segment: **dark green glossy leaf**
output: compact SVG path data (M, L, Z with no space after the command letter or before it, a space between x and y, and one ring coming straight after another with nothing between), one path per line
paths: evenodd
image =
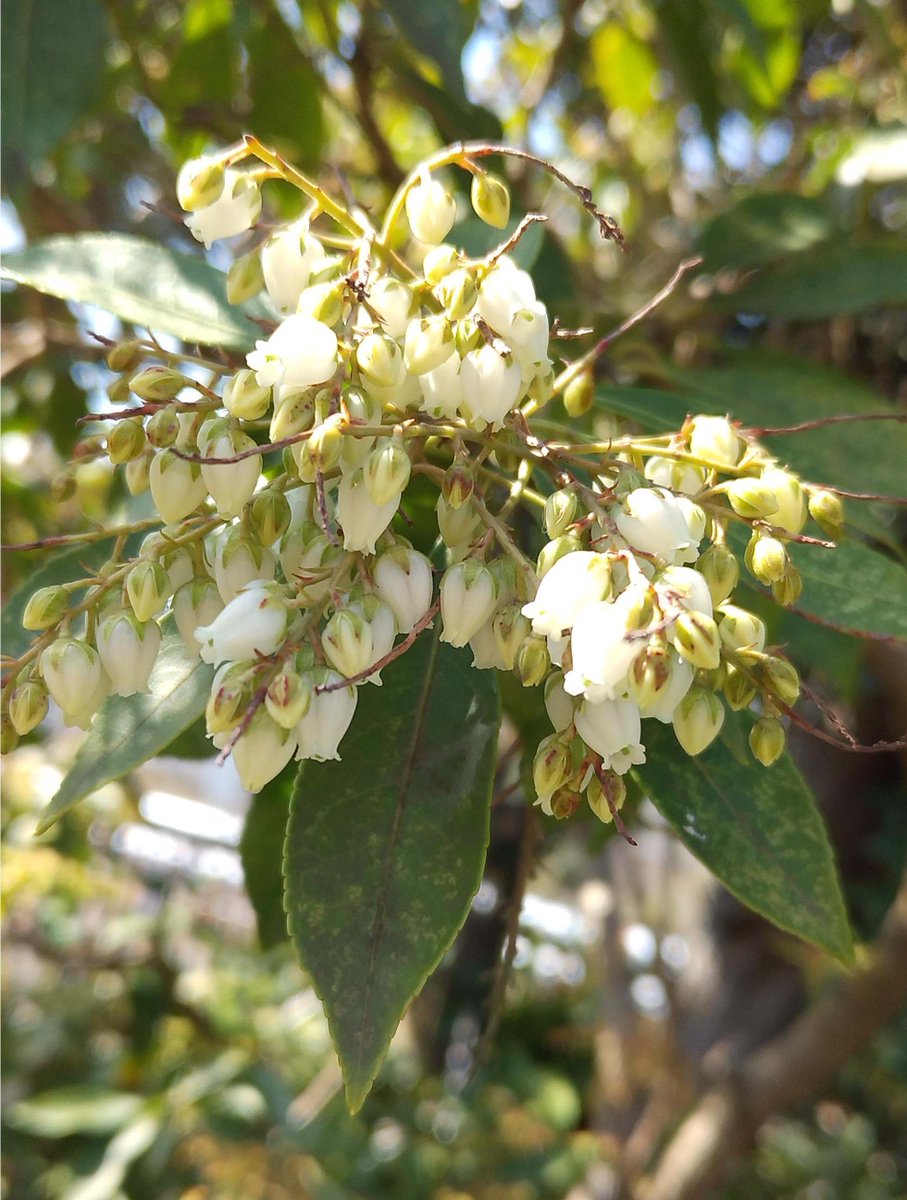
M787 755L769 769L751 760L742 763L732 752L724 735L697 758L688 758L678 747L671 728L647 721L647 762L638 773L651 799L685 845L738 899L783 929L818 945L846 964L853 959L852 939L830 843L810 790Z
M459 0L433 0L432 4L412 3L407 0L386 0L383 7L396 21L400 34L421 54L437 63L440 69L444 90L460 100L465 98L461 65L462 50L470 31L470 22L467 9Z
M130 235L89 233L70 236L54 236L4 258L0 276L62 299L95 305L129 322L178 337L186 342L231 347L248 347L255 341L256 327L226 299L225 276L206 261Z
M500 712L495 672L474 670L469 650L456 650L426 632L406 654L382 673L384 685L360 687L359 710L342 746L342 763L305 764L292 799L285 858L286 895L291 937L324 1005L344 1076L348 1104L354 1112L362 1105L405 1009L441 959L464 920L481 879L487 841Z
M710 221L703 230L698 240L698 246L705 259L705 269L716 270L724 267L747 268L759 266L807 249L830 237L834 229L834 222L828 207L820 200L791 193L770 193L748 196Z
M164 621L161 650L151 676L149 693L127 697L111 696L105 701L79 748L72 767L39 819L38 832L44 832L77 803L102 786L119 778L162 751L204 712L213 676L213 668L188 656L172 619Z
M793 545L789 547L792 557L803 577L804 589L794 608L848 632L907 639L907 570L900 564L861 542L846 541L833 550L807 545Z
M103 73L107 29L103 5L97 0L2 0L2 50L3 167L7 187L30 167L40 164L97 97Z
M829 242L765 269L730 295L716 297L714 303L722 309L792 319L819 319L844 314L864 312L881 306L907 303L907 247L902 243L872 243L856 246L846 242Z
M712 138L717 136L718 120L722 111L719 82L715 69L716 49L710 36L708 5L704 0L658 0L655 9L660 34L666 42L669 54L680 78L681 84L688 97L697 105L703 127Z
M294 785L296 771L291 767L284 771L252 799L246 818L240 845L240 852L248 895L255 913L259 942L265 950L285 942L289 938L285 908L282 866L291 795Z
M251 109L246 119L248 127L267 143L274 141L286 143L292 148L294 160L306 166L319 166L325 131L318 77L295 42L291 33L271 17L247 42L249 57L248 74Z

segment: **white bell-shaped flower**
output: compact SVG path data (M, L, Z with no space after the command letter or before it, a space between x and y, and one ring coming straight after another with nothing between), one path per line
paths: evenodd
M193 237L210 249L214 241L231 237L249 230L257 221L261 211L261 197L258 185L244 173L228 169L224 174L224 186L219 198L212 203L192 213L184 220Z
M725 709L717 695L701 687L692 687L675 710L672 723L677 740L688 755L695 756L704 751L718 735L723 725L725 717Z
M559 638L564 631L571 628L583 608L604 598L609 588L611 575L609 559L604 555L589 551L574 551L559 559L541 580L535 599L524 605L522 611L532 622L534 634Z
M505 338L510 338L515 315L522 310L530 310L537 300L531 275L515 266L511 259L503 257L487 275L480 286L477 303L478 312L494 332Z
M363 385L371 395L382 402L393 399L397 390L403 385L407 374L402 350L393 339L382 333L370 333L361 339L356 349L356 362Z
M485 565L476 559L472 558L455 564L445 571L440 587L441 612L443 625L441 639L457 647L464 646L492 615L497 603L497 596L494 578Z
M374 554L377 540L391 522L399 505L403 493L398 493L381 506L375 504L364 481L362 470L360 469L343 476L339 485L337 503L337 518L343 532L343 545L346 550Z
M237 516L252 497L260 477L262 464L261 454L252 454L235 462L222 464L204 463L200 466L202 478L221 518L229 520ZM199 450L205 458L230 458L246 451L255 449L256 444L252 438L236 429L232 429L219 417L203 424L199 433Z
M425 173L418 184L408 191L405 202L406 214L414 237L419 241L427 244L436 245L442 242L452 227L456 217L456 203L453 197L438 180Z
M311 673L311 681L314 691L310 707L296 728L298 740L297 760L312 759L317 761L340 760L339 745L353 719L358 699L358 690L353 684L328 692L317 690L317 685L327 685L345 683L343 677L333 671L321 669Z
M667 609L679 607L712 616L712 604L711 593L707 582L700 572L690 567L682 566L669 566L655 577L654 583L663 608Z
M515 407L522 390L522 374L519 365L511 355L501 355L494 346L486 344L464 355L460 368L462 395L460 406L461 415L474 428L480 431L489 425L493 430L501 427L507 414Z
M265 709L261 708L255 713L248 728L232 747L231 755L242 785L249 792L256 793L281 772L290 760L297 747L296 732L285 729L275 722Z
M574 698L568 695L564 689L564 676L562 672L556 672L546 680L544 690L544 700L546 711L554 729L558 732L563 732L573 723L576 704Z
M150 464L149 485L155 505L166 523L174 524L182 520L203 503L207 496L207 490L198 465L179 457L171 450L165 450L155 454Z
M411 548L403 546L395 546L379 556L374 566L373 575L376 594L392 609L400 633L405 635L410 633L415 625L431 606L433 583L431 564L427 557Z
M622 698L594 703L585 702L580 705L575 716L576 731L588 746L602 756L603 766L619 775L625 774L631 766L643 764L646 760L645 750L641 742L641 726L639 709L630 701Z
M398 280L388 277L383 277L371 285L368 301L369 306L380 319L382 331L394 339L400 339L404 336L413 308L413 293L407 285Z
M571 634L572 669L566 673L563 685L569 695L582 695L593 703L623 695L626 691L628 672L642 645L641 639L631 636L635 633L634 617L639 611L642 588L630 586L613 602L602 601L584 606L577 616Z
M347 609L341 609L334 613L324 627L321 637L325 655L330 665L347 679L360 675L373 661L372 649L373 643L370 626L359 614Z
M799 533L805 524L807 516L807 503L805 494L798 478L788 471L778 468L771 468L762 472L760 482L774 494L778 506L777 511L768 517L771 524L794 534Z
M338 347L336 334L324 323L304 314L292 314L284 319L268 339L256 341L256 349L247 355L248 366L255 372L257 382L263 387L304 388L329 381L337 369Z
M267 291L275 305L281 312L290 312L294 310L304 289L308 287L312 274L320 268L325 257L325 251L320 241L310 233L308 221L302 220L294 223L269 238L261 248L261 266Z
M461 361L457 354L452 354L437 368L418 377L423 399L422 408L430 415L437 418L453 419L458 417L463 395L462 378L460 371Z
M690 451L696 457L701 458L707 462L726 467L734 467L738 463L743 445L729 421L723 417L698 415L690 422Z
M541 302L536 301L515 313L506 339L513 349L514 357L524 370L528 369L531 376L551 365L548 357L549 335L549 320L547 310Z
M705 471L696 465L679 460L658 456L653 456L647 460L644 469L645 477L657 486L690 495L694 495L701 491L705 482Z
M371 634L372 646L371 654L365 666L371 667L383 660L391 650L398 632L397 623L392 608L375 594L365 594L349 604L350 610L358 615L366 622ZM381 686L380 670L368 677L367 682Z
M246 587L231 600L211 623L196 629L196 637L200 644L202 661L217 665L226 661L252 660L258 655L266 656L274 653L282 644L285 639L289 615L286 602L276 589L260 582Z
M58 638L42 652L40 659L40 670L49 694L61 709L66 724L83 724L84 714L98 693L109 689L109 682L104 674L100 658L96 650L85 642L71 638Z
M698 540L690 528L683 510L676 497L661 488L638 488L630 493L615 514L616 523L621 534L633 549L645 554L655 555L671 563L692 562L698 557Z
M172 611L179 633L189 654L196 658L200 653L200 644L195 631L200 626L210 625L224 608L224 604L214 581L206 577L198 577L181 585L174 594L172 602Z
M103 667L110 681L112 693L126 697L136 693L148 691L148 680L157 658L161 642L160 629L154 621L140 622L131 613L117 612L101 621L97 635L97 649Z
M235 527L226 537L218 539L215 550L214 563L214 578L223 602L227 605L246 585L257 582L267 582L273 579L276 571L276 560L272 551L251 538L243 537L240 527Z
M404 344L404 359L407 369L415 375L423 375L437 368L453 354L455 346L452 327L446 316L439 314L413 318L407 325Z
M491 669L506 670L507 666L493 628L493 621L490 617L469 640L469 646L473 653L473 661L472 666L478 669Z

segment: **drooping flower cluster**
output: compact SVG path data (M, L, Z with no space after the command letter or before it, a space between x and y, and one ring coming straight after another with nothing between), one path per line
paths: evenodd
M349 213L343 238L316 229L322 203L233 261L227 289L237 304L265 292L275 316L242 364L166 354L153 344L132 342L112 347L110 397L125 406L99 443L135 495L147 490L162 521L131 560L118 553L94 578L35 592L23 623L40 635L4 690L4 745L36 728L53 698L67 723L87 727L107 696L147 690L168 619L189 651L215 669L205 717L213 744L231 752L245 786L257 791L292 759L334 759L353 719L360 687L381 684L381 671L440 612L442 640L471 650L475 667L514 672L525 686L542 686L554 732L539 747L533 770L540 803L547 812L567 816L583 794L601 819L610 820L623 801L625 773L645 761L644 719L671 724L684 752L698 755L719 734L727 705L761 707L750 744L759 761L772 763L784 748L783 712L798 696L796 671L766 648L763 622L732 600L740 569L726 537L732 524L750 529L745 566L783 605L795 602L802 584L786 548L811 515L832 535L841 527L840 503L829 492L812 492L723 417L696 417L672 435L573 446L529 433L531 415L562 390L569 414L589 405L592 377L571 367L555 379L547 309L504 247L475 260L448 243L458 204L439 177L425 169L409 179L390 211L409 222L409 242L395 238L393 218L380 234ZM262 210L258 179L234 154L187 163L177 186L192 235L206 244L250 230ZM406 539L397 516L416 475L437 488L438 569ZM503 181L467 162L476 214L497 229L507 225L510 201ZM535 562L526 556L509 517L518 504L543 513L548 540Z

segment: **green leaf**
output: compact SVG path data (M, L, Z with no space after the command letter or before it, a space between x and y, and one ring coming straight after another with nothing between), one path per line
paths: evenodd
M0 276L62 299L95 305L129 322L178 337L186 342L231 347L250 347L257 329L226 297L225 276L206 261L130 235L89 233L48 238L4 258Z
M107 33L104 9L99 0L2 0L2 52L3 169L7 185L46 158L96 98L103 75Z
M318 77L295 41L291 32L271 16L248 40L248 81L251 109L246 118L247 125L266 143L274 141L286 143L292 147L294 158L305 166L318 166L325 139L325 131Z
M689 850L741 901L783 929L821 947L846 964L853 960L852 939L829 840L810 791L787 755L770 768L736 759L724 735L697 758L688 758L678 747L671 728L649 721L653 728L646 736L647 762L638 773L652 801Z
M633 34L622 24L614 22L602 25L590 38L590 51L595 83L610 110L624 108L638 116L649 112L655 104L654 85L659 63L648 45Z
M465 99L461 61L463 47L470 32L470 23L466 6L456 0L435 0L431 3L414 4L407 0L385 0L383 9L394 17L400 33L419 53L436 62L440 70L444 90L460 101Z
M718 120L722 112L719 83L714 67L717 49L710 35L708 5L701 0L657 0L655 10L660 32L667 42L668 50L686 94L698 107L703 127L713 139L717 136Z
M15 1104L10 1109L9 1120L14 1127L37 1137L48 1138L62 1138L74 1134L97 1135L112 1134L134 1117L144 1103L144 1097L130 1093L114 1091L89 1085L72 1085L47 1091Z
M884 306L907 303L907 247L901 242L880 242L855 246L848 243L829 242L783 261L761 272L734 293L714 297L713 303L720 309L794 319L821 319L840 314L858 313Z
M828 206L818 199L801 196L795 193L769 193L749 196L708 222L698 240L699 249L704 256L706 270L716 270L724 267L745 268L760 266L808 249L830 237L834 231L834 222Z
M902 565L859 541L846 541L833 550L807 545L789 545L791 556L803 577L804 591L794 607L848 633L907 639L907 571Z
M240 852L247 893L255 913L258 936L261 947L267 950L288 940L287 918L284 906L284 891L282 873L283 850L286 837L291 795L296 773L289 767L253 797L247 814L240 844Z
M286 898L292 939L323 1003L345 1079L347 1101L353 1112L362 1105L404 1011L453 941L480 883L487 844L500 712L495 672L474 670L469 650L455 650L428 632L399 660L382 672L383 686L361 686L358 713L342 745L342 763L305 764L292 799L285 858Z
M164 621L161 649L150 679L150 692L129 697L110 696L104 703L80 746L70 771L40 817L37 832L43 833L80 801L97 789L120 778L161 751L204 712L213 676L213 668L188 655L172 619Z

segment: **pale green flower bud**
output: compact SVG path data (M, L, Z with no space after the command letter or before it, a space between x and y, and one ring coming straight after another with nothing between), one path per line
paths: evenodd
M573 815L580 803L581 797L570 785L561 789L552 796L547 806L543 804L541 809L558 820L564 820Z
M785 704L789 706L795 704L800 695L800 682L798 673L791 663L785 659L775 656L769 656L761 663L761 674L766 687L772 694L776 696Z
M107 450L111 463L115 465L126 463L136 458L144 449L146 440L144 427L141 420L136 417L118 422L110 432L107 439Z
M690 450L693 455L710 463L716 463L726 467L733 467L737 465L743 445L727 418L701 415L693 418L690 424Z
M315 410L315 401L313 392L308 389L303 390L295 390L281 396L272 417L269 430L269 438L273 443L309 430L314 422Z
M373 639L370 624L360 615L348 608L335 612L322 631L322 642L326 656L331 666L347 678L359 675L369 667L372 661Z
M731 595L739 580L739 564L734 554L723 544L715 543L705 550L695 565L697 570L702 574L708 585L713 605L718 606Z
M465 268L459 268L448 273L437 286L434 292L444 307L447 317L452 321L457 321L464 317L474 308L478 293L478 289L472 272Z
M406 372L406 366L401 349L394 340L380 333L370 333L362 339L356 349L356 361L362 381L369 390L378 389L378 395L392 391L402 385Z
M216 672L205 710L207 733L211 736L227 732L240 724L244 711L252 700L252 689L249 663L226 663Z
M577 518L578 508L578 500L575 492L569 489L563 489L548 496L545 504L544 517L546 530L550 539L555 539L566 532L569 526L574 523Z
M759 478L745 477L729 481L724 486L730 505L737 514L749 520L766 519L777 513L779 507L778 500L772 489Z
M578 418L586 414L591 408L594 400L595 384L593 375L588 372L584 372L570 380L564 392L563 399L564 406L568 415L573 418Z
M17 748L19 741L19 735L14 726L8 713L3 713L0 719L0 754L6 755Z
M336 466L340 459L343 437L343 416L335 412L314 428L310 437L303 445L300 467L304 461L312 472L327 472ZM311 482L300 470L301 477Z
M294 670L284 670L273 679L268 688L265 703L269 715L281 728L292 729L309 711L313 696L311 683Z
M532 687L541 683L547 675L552 665L546 637L531 634L520 644L514 659L513 671L524 687Z
M425 173L419 183L407 192L405 202L405 209L413 235L417 240L430 245L437 245L442 242L451 228L456 218L456 203L453 197L438 180Z
M756 687L744 673L729 665L723 686L724 696L731 709L735 711L740 711L748 707L754 699L757 691Z
M271 389L258 384L254 372L247 368L239 371L227 382L223 395L223 403L229 413L236 418L250 421L259 419L265 415L271 403Z
M56 625L66 613L69 605L69 594L62 586L48 586L39 589L28 599L22 619L23 628L30 631L41 631Z
M354 427L365 425L373 427L382 425L383 411L381 402L375 397L362 390L353 389L346 393L344 400L345 415L348 419L341 450L341 462L347 466L358 467L364 464L377 440L374 436L361 436Z
M466 317L457 321L455 327L455 349L460 358L464 357L470 352L484 344L483 336L479 327L471 317Z
M391 439L381 439L370 453L363 467L363 477L365 485L374 503L380 507L402 492L409 481L411 469L411 463L401 437L396 436Z
M639 709L647 709L656 703L670 685L672 674L672 659L666 644L654 637L648 646L640 653L631 666L628 678L628 696Z
M181 425L178 412L173 408L169 406L159 410L149 419L146 430L147 442L157 449L167 449L175 443L180 432Z
M677 616L673 629L673 642L676 650L683 658L694 666L706 670L713 670L719 666L721 641L716 623L711 617L694 610L685 610Z
M775 717L763 716L753 726L749 735L749 744L754 757L764 766L768 767L778 760L784 750L786 742L786 734L781 722Z
M832 492L825 490L815 490L810 493L808 504L809 513L828 537L834 540L841 540L844 535L844 506L840 498Z
M475 478L471 471L465 467L455 463L448 469L442 482L442 494L448 506L454 510L461 508L473 494L475 486Z
M407 370L416 375L423 375L437 368L450 357L454 350L454 340L452 326L445 315L435 315L425 318L414 318L407 326L404 344L404 359Z
M156 453L150 464L149 481L152 497L166 524L175 524L184 519L206 499L208 491L198 465L181 458L170 449Z
M286 496L281 492L268 488L255 495L251 503L250 518L256 533L263 545L271 545L287 531L291 518L291 509Z
M719 611L720 623L718 629L721 643L727 651L748 657L747 652L760 654L765 647L766 629L762 620L746 609L734 605L724 604Z
M715 694L700 687L694 685L681 702L675 712L672 724L678 741L688 755L695 756L703 752L714 740L718 735L724 722L725 712L720 700Z
M234 305L240 305L257 296L265 286L259 251L258 248L235 259L228 269L226 286L228 302Z
M25 736L43 721L48 711L48 697L46 688L37 680L33 678L25 680L17 685L11 694L9 702L9 717L18 736Z
M790 472L777 468L771 468L762 472L761 482L773 492L777 501L778 508L771 518L773 524L791 533L799 533L805 524L807 516L807 504L802 486L798 478Z
M145 368L130 379L129 386L131 391L145 401L172 400L190 381L181 372L169 367L156 365Z
M213 159L199 156L184 163L177 177L176 191L178 202L185 211L194 212L215 203L221 196L224 190L225 174L223 164Z
M627 796L627 790L626 783L623 777L610 771L603 774L606 781L607 793L598 774L593 775L586 789L586 799L595 816L604 823L610 823L613 819L615 810L619 811L623 806Z
M427 283L435 287L448 275L459 268L462 258L456 247L445 243L433 247L426 252L423 258L423 274Z
M436 512L440 534L445 544L451 549L465 545L472 541L477 534L481 525L481 521L471 504L453 508L441 494L436 505Z
M118 374L134 370L138 366L146 350L138 340L130 340L112 346L106 357L106 364L110 370Z
M126 463L124 475L127 488L130 494L134 496L141 494L149 488L151 464L154 456L150 449L146 449L143 453Z
M170 594L170 584L166 572L158 561L139 561L129 572L126 578L126 589L129 600L136 617L141 622L148 621L162 610Z
M528 397L540 408L547 404L553 393L553 387L555 376L553 368L548 369L535 375L529 385L527 392Z
M121 376L109 382L106 391L111 404L122 405L131 403L133 398L132 392L130 390L129 383L125 376Z
M491 616L497 603L496 587L493 577L485 565L474 557L450 566L445 572L440 587L442 625L441 640L458 647L463 646L473 637Z
M768 585L779 580L783 577L789 561L786 547L779 539L769 536L764 536L756 533L750 541L745 556L746 565L754 577L762 583Z
M540 581L558 560L571 553L582 550L582 544L580 538L573 534L563 534L549 541L542 549L537 559L537 574Z
M474 211L481 220L496 229L502 229L507 225L510 214L510 194L506 183L497 175L487 172L482 172L473 175L471 186L471 200Z
M521 613L522 605L520 601L513 601L499 608L494 615L492 622L492 631L498 650L507 670L513 670L516 656L522 644L531 633L531 621Z
M545 738L539 744L533 762L532 773L535 790L539 797L550 796L560 789L573 775L573 764L570 748L556 733Z
M773 597L778 604L785 607L796 603L802 593L803 585L802 577L796 567L789 563L781 579L773 583L771 587Z

